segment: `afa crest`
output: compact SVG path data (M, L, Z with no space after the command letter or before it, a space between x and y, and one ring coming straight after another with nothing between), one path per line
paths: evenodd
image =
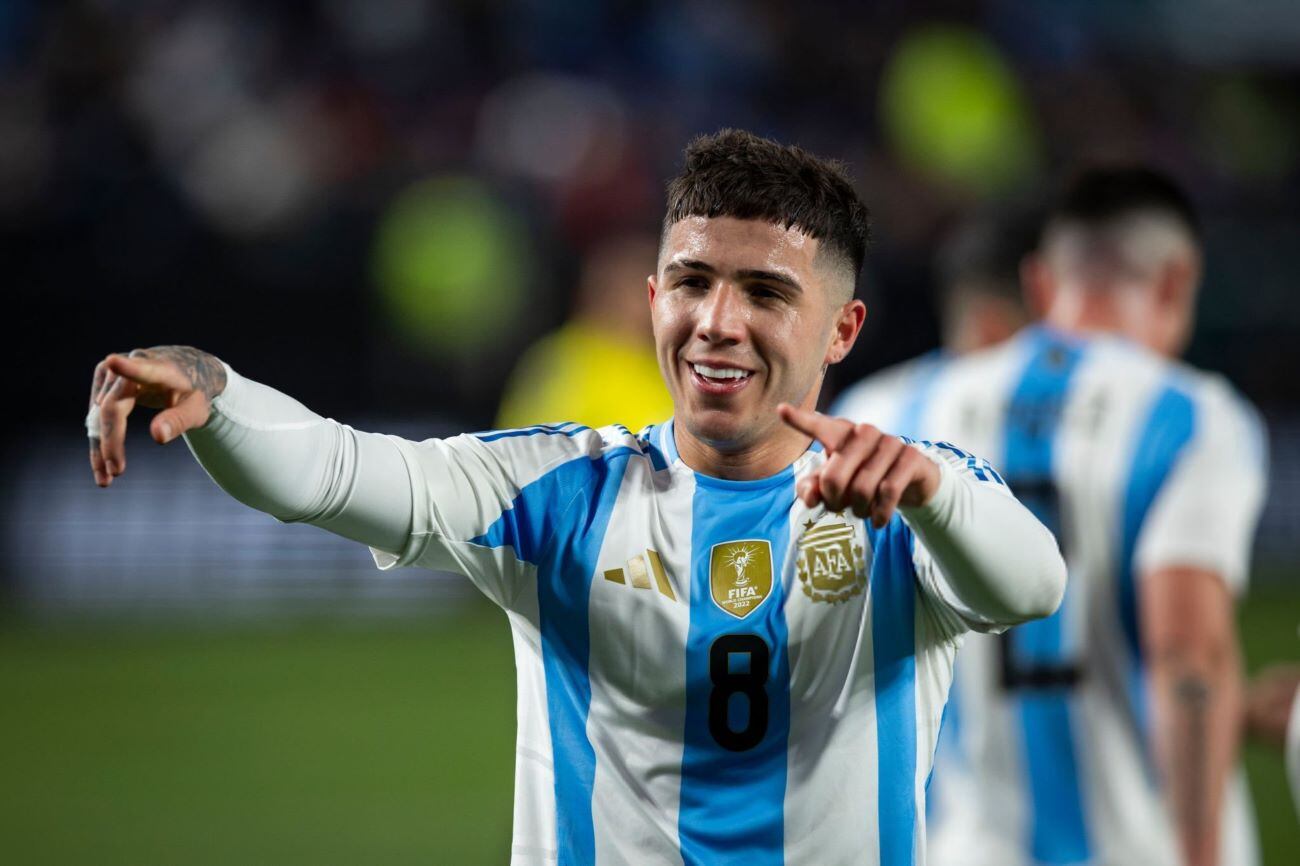
M710 583L712 598L719 608L737 618L744 618L754 611L771 592L773 580L773 568L770 542L763 540L740 540L713 545L710 557Z
M840 517L835 516L831 522L815 524L811 519L805 524L804 531L798 541L798 558L797 569L803 592L815 602L840 603L861 593L866 585L866 566L863 546L857 543L855 527Z

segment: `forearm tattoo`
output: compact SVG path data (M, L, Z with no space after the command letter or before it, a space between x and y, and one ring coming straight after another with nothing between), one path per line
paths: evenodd
M1183 735L1176 758L1182 765L1182 784L1178 786L1175 794L1177 807L1183 826L1198 826L1206 817L1207 795L1208 721L1212 691L1210 685L1203 676L1188 673L1174 683L1174 697Z
M195 389L205 394L209 401L222 393L227 383L225 368L215 356L192 347L191 346L154 346L148 349L132 351L131 355L153 359L171 361L185 373Z

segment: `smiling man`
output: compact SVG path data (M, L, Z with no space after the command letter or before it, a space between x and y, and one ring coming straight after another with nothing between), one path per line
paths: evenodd
M414 442L355 430L327 419L196 349L169 346L110 356L96 369L88 424L95 481L106 487L125 470L124 424L135 403L164 409L150 425L159 443L181 435L216 482L241 501L284 520L311 523L369 545L380 568L413 565L462 572L507 612L514 638L519 709L513 857L514 864L924 864L924 786L957 645L967 629L990 631L1052 612L1064 591L1064 567L1051 534L1016 501L991 466L949 444L915 444L814 412L824 372L850 351L866 313L852 291L865 252L867 213L839 166L746 133L730 131L694 141L669 192L658 270L647 282L658 356L675 404L675 418L635 434L622 427L541 426Z

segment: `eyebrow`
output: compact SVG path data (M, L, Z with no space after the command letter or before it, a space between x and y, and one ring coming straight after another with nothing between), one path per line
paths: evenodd
M764 281L777 283L788 287L798 292L802 292L803 288L793 277L774 271L759 269L743 269L735 272L735 277L744 280ZM704 261L692 259L677 259L665 266L665 273L677 271L690 270L698 271L715 275L719 273L718 269Z

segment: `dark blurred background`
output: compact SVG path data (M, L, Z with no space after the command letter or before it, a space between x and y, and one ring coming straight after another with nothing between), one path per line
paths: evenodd
M493 426L510 371L529 346L573 315L585 261L611 241L657 231L664 185L691 135L737 125L846 161L874 215L874 244L860 290L870 309L866 333L827 391L937 344L931 253L959 218L987 204L1033 201L1087 160L1146 160L1174 174L1192 194L1206 222L1208 268L1190 361L1226 374L1266 415L1272 448L1271 487L1244 624L1251 665L1300 657L1300 301L1300 14L1291 0L1039 0L1035 2L682 2L347 0L285 3L101 0L73 3L0 0L0 244L14 413L0 435L0 599L0 767L0 831L36 862L504 862L508 848L512 675L506 624L450 575L374 572L365 551L306 527L284 527L223 497L179 446L155 451L136 423L127 475L106 492L92 486L81 428L92 367L105 353L164 343L191 344L353 426L422 437ZM1251 753L1271 863L1291 862L1300 840L1274 755Z

